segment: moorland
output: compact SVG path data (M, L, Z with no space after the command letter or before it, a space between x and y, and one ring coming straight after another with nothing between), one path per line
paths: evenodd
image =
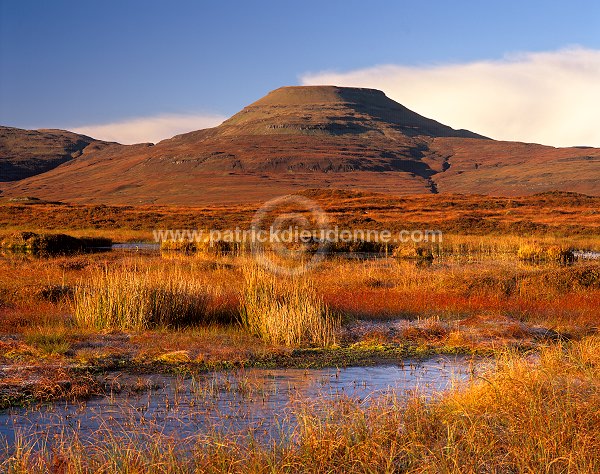
M243 380L245 370L386 365L444 357L465 357L473 362L493 359L492 367L476 371L469 382L424 398L417 392L405 399L386 393L369 401L342 396L330 401L305 400L295 408L292 434L264 444L249 436L225 436L218 432L203 433L185 442L139 425L98 433L90 440L67 431L40 447L34 438L23 436L6 446L2 469L11 472L192 472L597 472L600 448L596 434L600 424L599 341L600 275L599 198L574 193L550 192L521 197L462 195L395 196L367 192L306 190L302 194L318 203L333 224L351 228L384 229L437 229L443 232L442 242L404 243L373 255L352 256L352 251L330 252L320 265L299 276L272 275L257 265L249 251L167 247L147 249L135 242L153 242L153 229L223 229L248 226L259 204L148 207L66 204L35 199L3 200L0 204L0 236L4 249L0 262L0 402L3 408L36 407L41 403L78 402L112 394L108 376L124 375L120 390L150 391L137 378L154 373L200 378L224 370ZM119 250L40 252L9 251L10 244L28 232L43 235L63 234L132 244Z

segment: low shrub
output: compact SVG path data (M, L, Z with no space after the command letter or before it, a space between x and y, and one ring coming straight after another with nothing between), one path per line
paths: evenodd
M32 232L18 232L9 236L0 242L0 247L7 250L37 254L65 254L81 252L88 250L102 248L109 248L112 244L111 239L85 237L79 238L64 234L39 234Z

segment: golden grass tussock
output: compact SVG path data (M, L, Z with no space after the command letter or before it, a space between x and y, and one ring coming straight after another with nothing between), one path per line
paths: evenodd
M186 274L176 268L162 267L157 272L149 268L143 269L123 266L115 268L106 268L94 274L76 287L74 295L74 317L79 326L100 329L142 330L154 327L178 327L208 322L208 305L210 296L207 287L193 277L190 273Z
M392 254L392 256L399 259L414 260L423 260L432 261L434 258L434 256L431 248L429 247L418 245L402 245L395 248Z
M164 240L160 242L160 250L163 252L176 252L191 253L197 251L197 246L196 242L187 240Z
M571 263L576 260L572 249L558 245L546 246L533 243L535 244L525 244L520 246L517 253L518 258L522 261L528 262L539 263L549 262L563 264Z
M202 254L216 256L230 254L239 255L250 251L250 241L241 242L221 240L210 240L207 235L206 239L196 241L184 240L163 240L160 244L160 251L166 253L175 252L187 254Z
M251 264L244 268L245 283L241 300L241 322L248 330L269 342L291 346L306 343L322 346L334 345L340 324L339 318L332 313L317 294L316 288L310 280L300 277L285 279L278 278L260 267Z
M519 260L532 263L571 263L575 260L574 249L596 249L598 244L596 239L573 235L568 238L560 238L550 235L538 235L534 237L525 237L518 235L483 235L479 236L444 233L442 241L429 244L434 257L446 260L457 259L461 261L465 259L475 261L510 261Z
M498 370L465 390L459 390L442 397L439 402L429 405L419 402L410 406L406 412L406 425L415 429L412 435L422 448L415 450L429 466L424 472L483 472L493 466L495 472L575 472L579 473L598 472L600 465L600 443L595 433L600 425L600 344L600 337L591 337L568 346L560 344L542 350L537 358L511 354L502 355L498 361Z

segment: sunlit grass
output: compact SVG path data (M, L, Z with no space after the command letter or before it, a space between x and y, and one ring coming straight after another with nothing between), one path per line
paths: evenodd
M280 279L255 265L251 265L244 269L245 282L241 306L241 319L244 326L253 333L270 342L291 345L306 343L324 346L329 346L335 343L336 335L340 323L339 318L332 314L319 296L313 284L307 279L301 277Z
M76 288L74 296L74 319L80 326L101 329L140 330L156 327L176 327L207 322L207 309L209 297L206 287L194 279L177 271L164 270L158 272L145 269L123 267L121 268L107 268L95 274Z

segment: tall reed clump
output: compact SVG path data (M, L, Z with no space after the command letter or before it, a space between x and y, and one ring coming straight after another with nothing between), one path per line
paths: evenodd
M241 323L253 333L272 343L291 346L306 343L322 346L334 345L340 324L340 318L332 314L317 294L314 286L308 279L301 277L279 279L259 267L253 265L244 268L245 284L241 301Z
M575 255L571 249L560 245L548 246L544 246L536 244L526 244L519 247L517 255L521 261L537 263L542 263L547 262L551 263L568 264L575 261Z
M101 329L140 330L156 327L178 327L206 322L208 310L209 295L204 286L193 279L176 270L162 269L157 271L141 270L134 268L123 267L116 269L106 268L92 276L86 284L81 284L76 288L74 296L74 313L76 321L80 326Z

